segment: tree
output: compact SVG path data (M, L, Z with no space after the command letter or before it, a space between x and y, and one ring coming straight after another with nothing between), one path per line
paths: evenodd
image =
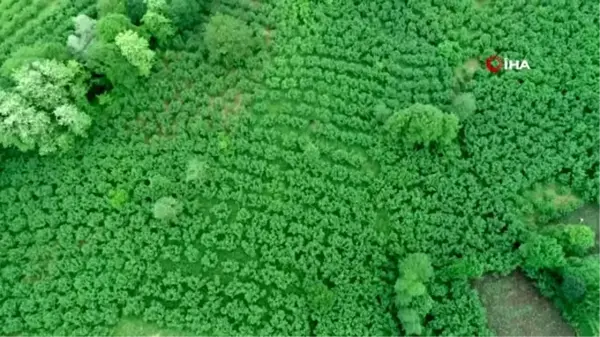
M130 30L134 30L135 26L131 22L125 15L117 13L110 13L103 17L97 22L96 29L96 34L102 41L107 42L113 42L118 34L125 31Z
M11 54L11 55L2 65L0 69L0 75L7 77L11 77L13 72L34 61L40 61L46 59L54 59L58 61L65 61L69 59L69 55L64 45L60 43L50 42L40 43L30 46L25 46L21 47Z
M530 239L519 247L519 251L524 260L524 266L534 271L542 269L552 269L564 266L566 262L564 253L562 248L556 239L554 238L534 233Z
M37 108L51 110L61 105L68 104L72 102L79 103L83 103L87 89L86 81L90 77L80 64L73 60L69 61L65 64L54 60L43 60L41 61L35 61L21 68L13 74L13 79L16 84L14 88L16 92Z
M13 74L13 79L16 84L12 92L0 91L0 143L5 147L15 147L22 151L28 151L37 148L41 155L69 149L72 145L76 136L85 136L87 130L91 124L91 118L86 114L78 109L75 104L85 95L85 85L86 77L82 67L74 61L69 61L66 65L54 60L33 61L24 66Z
M116 35L115 42L125 59L139 70L139 74L142 76L148 76L153 63L154 53L149 47L148 41L142 38L134 31L129 30Z
M385 126L393 141L407 142L409 145L420 144L428 145L432 143L448 144L456 138L458 130L458 118L452 114L446 114L434 106L421 104L417 103L407 108L393 114L386 123Z
M595 233L589 226L582 224L561 224L557 225L545 226L541 231L542 234L547 235L556 239L562 247L566 255L571 256L585 256L595 244Z
M112 14L121 14L125 15L127 12L126 4L127 0L98 0L96 7L97 7L98 17L101 19L107 15Z
M204 40L209 52L211 61L221 61L225 66L230 66L242 64L245 59L251 56L258 43L257 39L248 25L241 20L225 14L217 14L212 16L206 27L204 35Z
M145 0L126 0L126 11L127 15L135 25L139 24L141 19L147 10L147 5Z
M423 327L423 320L432 307L433 301L427 291L427 284L434 274L434 271L428 256L421 253L415 253L409 255L399 263L399 269L400 275L395 285L396 298L397 316L402 324L406 334L413 335L418 335L422 333Z
M45 114L37 112L34 108L30 106L17 94L0 91L0 143L5 147L15 147L24 152L34 149L38 145L44 134L50 127L51 121L49 116Z
M134 86L139 72L121 53L120 49L113 43L109 43L101 41L97 41L91 45L86 54L85 64L90 69L96 73L105 75L108 80L114 86L121 86L129 88Z
M69 35L67 41L67 45L70 51L77 55L80 55L84 53L92 42L94 38L96 21L84 14L80 14L76 17L73 20L75 27L75 35Z
M180 30L186 30L194 28L198 24L200 17L201 8L199 0L172 0L168 10L169 16L176 27Z
M580 300L585 296L586 292L586 285L584 280L580 277L573 275L565 275L561 284L561 288L563 296L570 302L576 302Z
M170 41L171 37L173 37L175 33L171 20L160 14L156 12L152 11L148 11L144 16L141 21L143 24L143 29L150 35L155 37L158 45L163 47L167 45Z

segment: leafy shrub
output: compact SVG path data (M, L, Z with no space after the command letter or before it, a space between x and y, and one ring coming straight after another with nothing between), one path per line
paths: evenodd
M561 267L566 264L565 256L562 248L556 239L546 236L533 233L530 239L519 247L519 251L524 259L524 266L532 270L547 269L552 269Z
M210 57L213 61L219 61L228 66L239 65L247 58L252 55L254 50L258 46L258 41L250 27L242 21L229 15L219 13L212 16L206 26L204 37L204 41L209 51Z
M600 288L598 285L600 282L600 257L596 254L581 258L575 257L569 258L565 267L560 270L564 281L561 285L562 294L566 300L566 303L559 303L559 306L568 320L576 329L579 335L591 335L599 330L600 322L600 303L598 299L600 296Z
M466 280L474 278L478 278L482 276L484 271L483 265L477 260L472 258L463 258L451 264L447 267L442 269L438 274L440 279L447 280L457 279Z
M128 194L125 190L121 189L114 189L116 190L111 190L109 194L110 202L111 206L118 209L123 207L122 206L129 200L129 196Z
M96 34L100 39L101 41L108 42L113 42L118 34L125 31L130 30L134 30L134 26L126 16L122 14L118 13L110 13L98 20L96 27Z
M582 256L586 255L595 245L595 233L589 226L582 224L570 224L568 225L556 225L544 227L541 233L554 237L560 244L567 255Z
M386 128L393 140L407 143L411 145L418 144L428 145L432 143L448 144L455 139L458 131L458 118L454 115L450 114L446 114L434 106L421 104L415 104L407 108L393 114L386 123Z
M148 41L142 38L134 31L129 30L119 33L115 38L115 43L119 48L122 54L131 64L137 68L141 76L148 76L153 63L153 59L155 54L149 47Z
M570 302L576 302L583 298L586 292L586 286L585 281L581 278L576 276L570 275L566 275L563 279L561 285L561 289L564 297Z
M426 285L433 276L434 272L427 254L417 253L409 255L399 263L399 267L400 275L395 285L397 313L398 318L402 324L406 333L410 335L418 335L422 333L423 329L423 321L426 314L431 310L433 302L431 298L428 294Z

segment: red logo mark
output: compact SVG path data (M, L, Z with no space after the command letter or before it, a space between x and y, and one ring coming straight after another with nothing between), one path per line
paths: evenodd
M501 70L504 64L503 60L500 56L495 55L488 57L486 60L486 66L489 71L493 73L496 73ZM497 64L495 67L493 64L495 60Z

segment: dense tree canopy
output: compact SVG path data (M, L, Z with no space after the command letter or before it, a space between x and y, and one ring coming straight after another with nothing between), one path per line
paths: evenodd
M212 16L206 26L204 36L204 41L212 59L221 62L227 66L238 65L253 54L253 50L258 46L258 41L250 27L246 23L239 19L229 15L220 13Z

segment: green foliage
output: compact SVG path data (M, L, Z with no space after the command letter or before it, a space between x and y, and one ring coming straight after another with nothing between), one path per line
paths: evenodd
M462 258L451 264L446 268L442 269L438 275L442 279L447 280L451 280L456 279L461 280L476 279L482 276L484 272L484 266L477 259L471 258Z
M563 279L561 286L562 293L565 298L570 302L576 302L583 298L586 292L586 285L583 279L579 277L571 275L566 275Z
M118 209L122 208L125 203L129 200L129 197L128 192L122 189L114 189L116 190L111 190L109 193L109 199L111 206Z
M421 253L415 253L409 255L399 263L399 268L400 276L395 284L397 315L407 335L420 335L423 331L423 321L425 316L431 309L433 305L433 301L427 292L427 284L433 276L434 271L428 256Z
M201 3L202 0L171 0L169 6L168 12L171 19L175 26L180 30L186 30L194 28L200 21L201 16L200 16L202 8Z
M126 0L126 12L129 17L134 24L138 25L143 17L147 10L147 5L145 0Z
M251 28L244 22L236 18L226 14L219 13L212 16L206 26L204 34L204 41L209 52L211 59L222 63L228 67L242 64L247 58L251 56L258 45L258 40L255 36Z
M458 130L458 118L454 115L450 114L446 114L434 106L421 104L414 104L408 108L395 112L387 121L385 126L392 140L399 142L405 142L411 145L420 144L428 145L432 143L449 144L456 138Z
M193 182L203 183L209 180L210 176L210 172L208 164L204 161L197 159L191 159L188 163L185 178L186 182Z
M524 243L519 247L519 251L524 260L524 266L532 270L549 269L559 268L566 264L565 255L561 246L555 238L537 234L532 234L532 236Z
M600 333L600 325L597 318L592 316L593 315L589 315L583 319L579 324L578 327L579 335L584 336L598 336Z
M148 41L142 38L135 32L131 30L119 33L115 38L115 44L118 46L121 53L127 61L137 68L141 76L148 76L152 67L155 53L149 49Z
M558 305L563 310L563 314L567 319L576 329L579 335L592 335L599 330L600 322L600 304L598 300L600 296L600 257L595 253L584 258L569 258L566 266L561 271L563 281L561 285L562 294L566 301L558 301Z
M327 287L327 286L320 282L314 282L307 290L307 296L309 303L310 308L313 313L325 313L329 312L332 308L335 301L335 293Z
M463 93L458 95L453 99L452 106L453 112L461 121L470 118L476 110L476 104L474 95L471 93Z
M568 225L556 225L544 227L541 232L547 235L554 237L560 244L565 252L569 256L586 256L595 245L595 233L589 226L581 224L570 224Z
M136 85L136 80L139 70L125 59L118 47L114 43L110 43L99 41L97 41L91 45L87 52L85 61L86 67L99 74L104 74L113 86L131 88Z
M373 108L374 112L375 119L382 124L386 122L392 113L391 109L388 108L385 104L380 102Z
M10 77L13 72L34 61L40 61L46 59L54 59L60 61L66 61L68 58L68 54L63 44L52 42L47 42L45 43L41 43L34 46L23 46L17 50L4 62L0 68L0 75L6 77Z
M13 92L0 91L0 112L1 120L0 124L1 144L5 147L15 147L22 151L28 151L37 148L41 155L68 150L71 146L76 136L86 136L86 132L91 124L91 118L74 105L83 99L86 92L85 84L86 76L84 71L76 61L70 61L65 64L53 60L33 61L12 74L15 85Z
M76 55L84 54L86 50L92 42L95 35L95 31L96 21L84 14L81 14L76 17L73 20L75 27L75 34L68 37L67 41L67 45L70 51Z
M96 28L96 34L101 41L112 43L115 39L118 34L130 30L134 30L134 25L130 22L129 18L122 14L118 13L110 13L101 18L97 23Z
M161 13L165 13L168 9L168 5L166 1L164 0L144 0L146 4L147 8L147 10L146 15L148 12Z
M101 21L105 16L113 14L119 14L126 15L127 13L126 4L129 0L98 0L97 4L96 4L99 21Z
M181 205L175 198L171 197L162 197L156 201L152 209L152 212L155 218L161 220L174 220L181 211L182 210Z
M170 43L170 39L174 36L175 32L171 20L160 14L156 12L152 11L148 11L141 20L143 27L150 35L155 37L159 46L165 46Z

